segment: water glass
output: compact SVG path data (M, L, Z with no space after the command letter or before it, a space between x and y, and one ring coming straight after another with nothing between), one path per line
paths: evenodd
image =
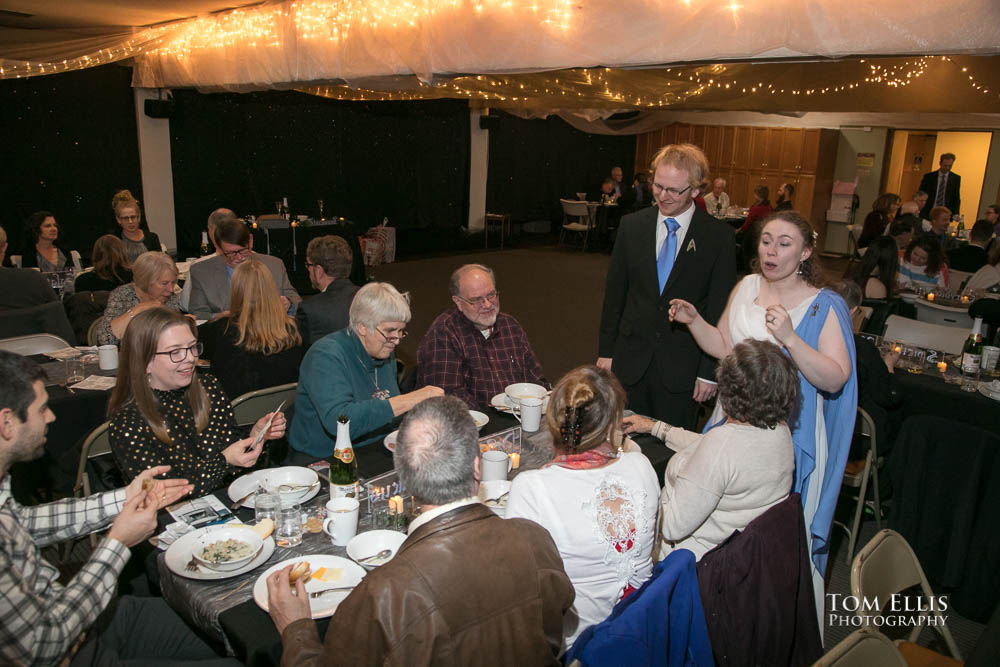
M277 511L280 506L280 496L263 488L258 490L254 497L255 501L255 518L258 523L264 518L268 518L277 523Z
M280 505L275 533L276 537L276 544L281 547L293 547L301 544L303 532L302 515L301 508L298 503L289 503Z
M78 356L78 357L66 359L64 363L66 378L65 383L68 385L83 381L84 379L84 364L82 358Z

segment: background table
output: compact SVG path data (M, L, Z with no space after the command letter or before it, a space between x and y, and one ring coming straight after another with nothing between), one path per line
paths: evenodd
M912 374L898 367L895 373L905 397L902 407L904 421L906 417L923 415L936 416L952 419L987 430L1000 433L1000 402L991 399L978 392L966 392L961 390L958 385L945 383L936 369L925 369L922 374Z

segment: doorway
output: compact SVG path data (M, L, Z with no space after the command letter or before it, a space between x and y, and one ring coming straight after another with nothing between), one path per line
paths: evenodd
M991 132L973 132L913 130L897 130L892 133L889 165L886 175L884 192L897 192L904 202L910 199L919 187L923 175L938 168L938 159L941 153L954 153L957 157L952 171L962 176L960 196L961 209L952 213L969 217L968 226L975 220L980 207L980 201L992 134Z

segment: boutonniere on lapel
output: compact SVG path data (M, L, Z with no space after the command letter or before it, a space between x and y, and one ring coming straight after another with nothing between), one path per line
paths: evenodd
M696 252L696 247L695 240L691 239L688 244L686 248L686 252Z

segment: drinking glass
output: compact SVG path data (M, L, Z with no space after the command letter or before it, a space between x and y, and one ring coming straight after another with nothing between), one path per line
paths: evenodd
M78 356L78 357L66 359L64 364L66 372L66 377L65 384L72 384L80 382L84 379L84 364L82 358Z
M277 524L277 511L280 505L280 496L264 488L260 488L255 495L255 519L258 522L265 518L269 518Z
M276 544L281 547L293 547L302 543L302 514L300 505L297 503L289 503L280 505L275 533L276 537Z

